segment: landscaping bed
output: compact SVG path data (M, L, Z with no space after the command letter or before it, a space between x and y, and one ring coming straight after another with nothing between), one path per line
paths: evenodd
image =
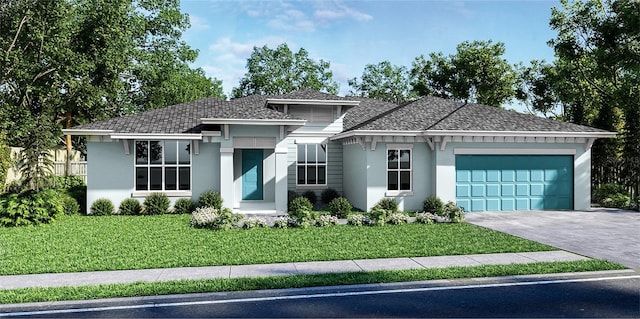
M340 226L280 229L272 228L262 228L249 230L235 229L220 231L190 227L190 214L175 215L135 216L63 216L56 223L34 227L4 228L0 230L0 275L70 272L228 265L403 257L539 251L554 250L552 247L465 223L423 224L409 224L366 227Z

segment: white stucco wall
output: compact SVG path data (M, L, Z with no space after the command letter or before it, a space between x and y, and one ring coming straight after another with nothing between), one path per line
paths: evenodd
M353 207L358 208L363 210L367 210L367 174L368 166L366 156L366 152L362 149L360 145L354 144L343 146L343 192L345 197L349 200Z
M87 162L88 177L87 186L87 214L92 203L99 198L106 198L112 201L116 209L125 198L137 198L142 204L144 196L134 197L134 141L128 141L131 150L129 155L125 154L123 141L112 142L87 142L88 157ZM192 189L190 198L196 201L202 193L208 190L220 190L220 145L216 143L200 143L200 154L192 156ZM172 204L179 198L183 198L185 196L169 196Z

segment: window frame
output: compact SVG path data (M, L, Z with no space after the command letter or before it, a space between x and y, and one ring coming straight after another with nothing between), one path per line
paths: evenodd
M413 160L413 145L397 144L389 144L386 149L385 156L385 175L386 189L385 196L396 196L413 195L413 169L414 165ZM389 168L389 151L398 151L398 162L397 168ZM398 190L389 190L389 172L397 172L397 180ZM400 155L402 151L409 151L409 168L401 168L400 161ZM405 190L400 189L401 187L401 172L409 172L409 189Z
M155 193L162 193L168 196L191 196L193 187L193 142L189 140L175 139L177 140L161 140L147 139L143 140L133 140L134 154L133 159L134 163L133 174L133 197L143 197ZM152 164L149 154L147 154L147 162L142 164L138 163L138 149L137 145L141 142L146 143L148 153L152 142L159 142L162 148L161 157L161 163ZM161 172L161 190L151 190L151 168L160 168ZM147 168L147 190L138 190L138 181L137 174L138 168ZM166 168L175 168L176 174L175 178L176 185L176 189L167 190ZM175 164L166 164L166 154L167 150L166 146L166 142L175 142ZM183 190L180 189L180 168L189 168L189 189ZM180 163L180 144L186 141L189 146L189 160L188 164Z
M303 189L309 189L328 188L328 166L329 162L328 143L323 143L303 142L301 143L296 143L296 164L295 168L296 174L296 188ZM316 168L316 182L318 179L318 167L324 167L324 183L322 184L317 183L313 184L309 184L306 174L310 166ZM310 164L307 159L308 153L308 148L310 145L315 146L315 151L316 157L315 162ZM299 146L304 144L305 148L305 162L301 164L298 160L299 156ZM299 181L299 175L298 171L300 166L303 166L305 171L305 183L300 185ZM325 154L324 163L319 163L317 155L318 153L318 147L322 148L324 145L324 152Z

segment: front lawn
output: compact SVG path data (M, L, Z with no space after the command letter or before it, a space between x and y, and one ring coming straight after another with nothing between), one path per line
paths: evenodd
M52 224L36 227L0 228L0 275L157 268L249 264L401 257L452 255L555 250L552 247L465 223L425 225L421 224L391 225L372 227L339 226L301 229L265 229L217 231L189 227L189 215L161 215L157 216L65 216Z

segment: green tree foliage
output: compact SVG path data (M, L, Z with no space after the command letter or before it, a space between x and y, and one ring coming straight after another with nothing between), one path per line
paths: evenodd
M0 113L0 128L9 129L8 141L15 146L26 146L28 137L38 122L45 121L51 129L56 143L61 129L88 122L211 96L224 97L220 81L207 78L201 69L191 69L187 64L195 60L198 53L179 39L189 25L188 16L180 12L179 0L11 0L0 5ZM71 147L71 138L66 137L67 148Z
M247 72L240 81L239 86L233 89L232 95L236 98L256 94L283 94L303 89L311 89L328 93L337 94L339 86L333 79L333 74L330 70L330 63L323 60L316 61L310 58L308 52L303 48L293 53L285 42L273 50L265 46L259 48L254 46L253 51L246 64Z
M10 168L12 166L11 149L6 142L5 134L3 131L0 135L0 193L4 193L4 188L6 181L7 175Z
M446 56L441 53L431 53L428 60L422 55L416 58L412 65L411 74L413 89L419 96L430 95L499 107L515 97L515 88L517 77L514 68L503 57L505 50L504 44L500 42L494 43L490 40L484 41L463 42L457 46L457 53Z
M638 194L640 179L640 109L640 14L640 2L628 0L616 0L610 1L594 0L570 2L566 0L561 0L562 7L553 9L550 24L552 28L558 32L558 36L548 43L555 49L557 69L566 76L568 70L573 72L572 84L557 87L558 94L564 102L574 109L593 119L591 124L599 128L620 132L621 148L615 140L598 140L594 146L594 166L600 166L606 169L605 158L613 154L621 154L623 161L623 168L626 184L634 189L634 193ZM605 171L604 176L614 176ZM573 121L582 120L574 116Z
M350 79L348 83L354 90L350 91L350 95L366 97L382 100L399 104L409 101L417 97L411 89L411 85L409 77L409 70L404 66L394 66L388 61L384 61L375 65L370 63L366 65L360 81L356 78Z

